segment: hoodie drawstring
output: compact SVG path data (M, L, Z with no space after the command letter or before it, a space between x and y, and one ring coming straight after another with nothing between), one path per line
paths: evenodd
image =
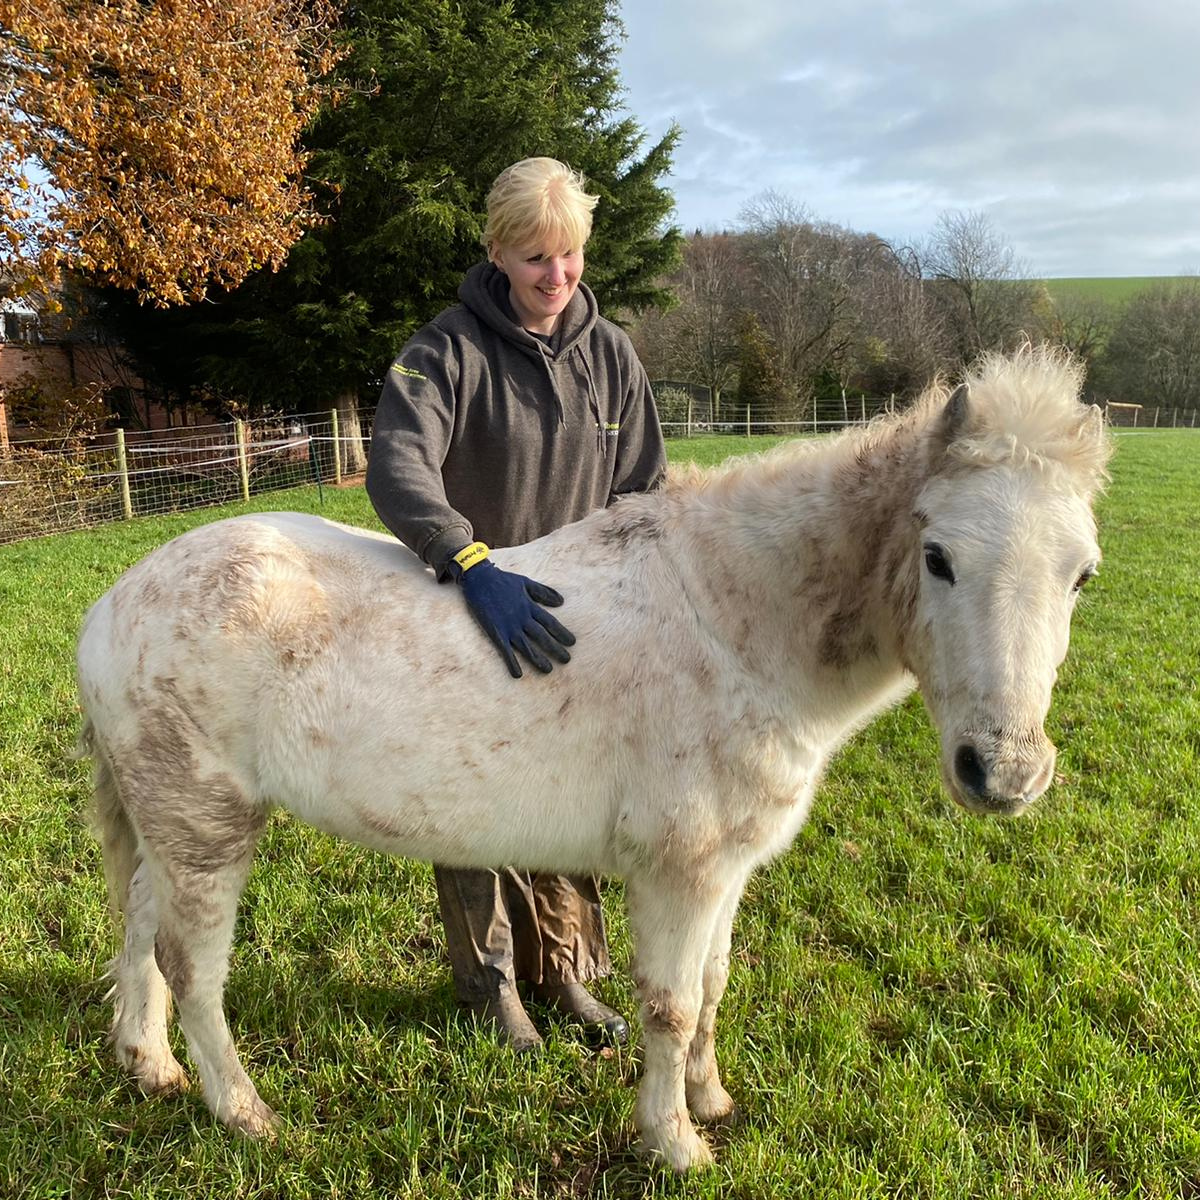
M560 427L566 428L565 408L555 375L550 363L551 355L543 347L539 356L547 375L549 384L557 406L559 423Z
M589 403L595 419L597 434L597 451L603 457L606 452L606 430L592 371L587 355L582 352L580 347L576 346L572 353L579 352L579 357L582 362L587 383Z

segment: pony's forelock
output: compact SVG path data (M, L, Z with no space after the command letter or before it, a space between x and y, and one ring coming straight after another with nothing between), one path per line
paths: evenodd
M1036 346L1027 343L1014 354L987 353L977 360L964 378L969 390L968 423L947 449L951 457L959 462L980 464L1006 462L1067 471L1080 489L1089 494L1102 486L1112 449L1110 439L1104 435L1098 413L1079 399L1085 372L1083 364L1065 348L1045 344Z

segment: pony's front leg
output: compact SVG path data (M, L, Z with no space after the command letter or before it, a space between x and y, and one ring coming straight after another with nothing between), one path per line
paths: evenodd
M726 1124L736 1118L736 1105L721 1083L715 1055L714 1038L716 1013L724 992L728 978L732 923L746 883L743 876L728 892L714 922L710 946L703 966L703 998L696 1029L688 1053L685 1074L687 1104L696 1119L705 1124Z
M635 1109L635 1120L645 1152L659 1157L677 1171L712 1163L711 1151L695 1130L688 1114L685 1089L685 1066L702 1005L704 961L724 896L656 878L627 878L627 901L635 945L635 975L640 991L645 1045L643 1074Z

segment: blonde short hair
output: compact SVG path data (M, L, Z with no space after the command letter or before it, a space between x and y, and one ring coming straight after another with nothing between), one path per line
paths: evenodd
M481 240L491 255L494 245L515 247L538 246L550 252L563 252L582 249L592 231L592 213L600 197L588 193L583 175L554 158L534 157L522 160L505 169L495 180L487 198L488 220Z

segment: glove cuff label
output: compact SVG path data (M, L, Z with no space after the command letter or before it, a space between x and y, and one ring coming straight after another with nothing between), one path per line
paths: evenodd
M467 546L451 557L464 573L472 567L489 557L489 549L487 545L477 541Z

